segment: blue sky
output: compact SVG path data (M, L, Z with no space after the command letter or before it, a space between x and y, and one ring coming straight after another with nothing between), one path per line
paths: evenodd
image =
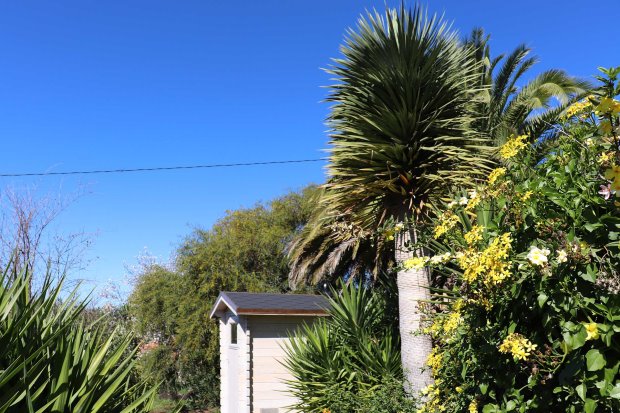
M200 1L79 1L25 2L0 1L0 126L2 159L0 173L12 173L146 167L317 158L326 146L325 119L329 107L322 102L330 77L321 71L337 53L345 31L366 8L384 8L384 1L244 1L228 2ZM193 227L208 227L228 210L251 205L312 182L324 181L322 163L280 166L66 177L0 178L0 188L34 186L39 194L86 192L59 217L56 224L60 232L86 231L98 234L88 256L94 260L86 270L72 276L91 280L94 287L112 279L122 283L127 265L133 265L144 248L165 261ZM604 14L580 1L436 1L428 2L430 10L444 14L462 34L479 25L491 33L493 53L508 51L524 41L542 60L532 73L556 66L583 78L594 74L597 66L620 65L619 31L603 21L618 22L620 8L610 6Z

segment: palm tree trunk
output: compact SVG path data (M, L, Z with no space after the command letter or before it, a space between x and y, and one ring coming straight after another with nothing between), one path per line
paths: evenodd
M432 349L431 337L420 332L421 313L417 310L420 300L430 300L430 272L427 267L419 270L413 269L399 271L397 275L397 283L399 298L399 324L401 339L401 357L404 375L406 380L405 389L413 396L418 396L421 390L433 382L429 370L421 371L426 365L426 361ZM406 245L411 239L415 240L416 234L415 229L411 231L403 230L395 236L396 248L396 262L401 262L413 256L415 252L407 250Z

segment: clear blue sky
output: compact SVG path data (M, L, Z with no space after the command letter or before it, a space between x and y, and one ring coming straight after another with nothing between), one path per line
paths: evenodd
M384 2L331 0L295 1L91 1L25 1L0 3L0 99L1 173L127 168L313 158L321 156L326 144L324 120L328 109L322 102L330 78L320 70L336 57L345 29L353 25L365 8L384 8ZM81 230L99 233L89 253L95 259L86 271L73 275L95 281L122 280L126 268L144 248L165 260L194 226L208 227L228 210L250 205L325 178L321 163L301 165L68 177L0 179L0 187L37 185L40 193L59 191L69 195L85 184L89 193L71 206L58 220L62 232ZM620 33L615 26L620 17L620 8L611 6L604 13L581 0L556 1L438 1L429 1L430 10L444 13L462 34L479 25L492 34L493 53L508 51L524 41L542 58L534 72L555 66L578 76L592 76L598 66L620 65Z

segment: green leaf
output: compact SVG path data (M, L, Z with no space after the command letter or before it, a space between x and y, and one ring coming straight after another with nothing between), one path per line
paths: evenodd
M620 399L620 383L616 383L612 389L611 388L609 396L613 398Z
M582 383L575 387L575 389L579 397L584 401L586 400L586 388L587 390L585 383Z
M494 404L487 404L483 407L482 412L483 413L499 413L500 411L499 406L498 406Z
M544 306L548 299L548 296L543 292L539 293L539 294L537 299L539 307L541 308Z
M596 371L600 370L605 367L606 361L604 355L600 351L596 349L591 349L593 350L588 351L586 355L586 365L588 371Z
M583 279L590 282L595 283L597 279L597 272L593 266L589 264L586 268L586 273L581 272L580 271L579 276Z
M584 408L584 412L587 413L593 413L596 411L597 403L595 400L591 399L587 399L585 402Z
M598 228L605 226L602 223L598 222L596 223L592 223L584 224L583 226L587 231L592 232Z

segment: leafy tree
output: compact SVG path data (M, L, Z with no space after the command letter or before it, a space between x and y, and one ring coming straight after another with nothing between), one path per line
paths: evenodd
M305 225L316 201L316 187L310 186L298 192L293 192L264 204L259 204L252 208L230 211L209 230L197 229L178 248L176 260L169 268L159 265L147 265L139 276L129 301L136 325L146 344L142 357L143 372L164 381L163 391L172 395L183 395L193 407L200 408L218 404L219 396L219 337L217 324L209 319L210 308L220 291L287 292L289 267L285 249L295 233Z

